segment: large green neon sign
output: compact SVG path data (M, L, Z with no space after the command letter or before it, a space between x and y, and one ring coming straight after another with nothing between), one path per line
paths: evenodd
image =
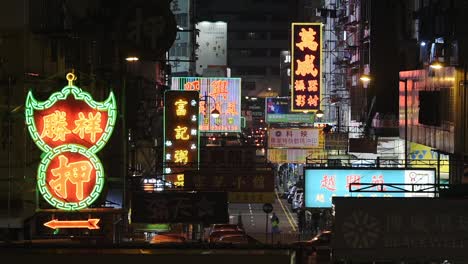
M78 210L88 207L99 197L104 185L104 171L101 163L96 155L104 146L110 137L114 128L117 114L115 97L112 92L104 102L95 102L90 95L72 84L76 77L69 72L67 79L69 83L59 92L53 93L48 100L41 102L35 99L31 91L27 95L25 107L26 122L30 135L38 147L45 152L39 165L37 182L40 193L47 202L56 208L66 210Z

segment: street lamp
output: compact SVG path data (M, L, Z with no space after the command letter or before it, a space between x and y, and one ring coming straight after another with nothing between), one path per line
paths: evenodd
M364 75L361 75L360 79L363 83L367 84L368 82L372 80L370 76L366 74L362 74Z
M216 119L217 118L220 116L220 112L217 108L216 110L216 99L209 95L208 95L206 91L205 94L201 97L200 101L204 101L206 106L204 116L205 114L205 118L207 118L207 109L209 112L211 108L210 103L210 99L213 100L214 104L214 108L210 113L210 115L208 115L208 119L209 129L207 130L210 130L211 123L211 119L210 116Z
M319 109L316 113L316 115L318 118L322 118L324 114L324 112L323 111Z
M434 61L430 64L430 68L437 70L441 69L442 67L443 69L443 65L440 61L436 60Z

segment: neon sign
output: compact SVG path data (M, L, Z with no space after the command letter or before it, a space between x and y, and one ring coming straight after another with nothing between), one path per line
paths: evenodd
M79 228L96 229L100 229L99 225L98 227L98 221L99 223L100 219L91 218L87 220L60 220L54 219L48 222L44 223L44 226L48 227L52 229L65 228Z
M199 157L199 132L198 128L199 98L199 93L196 91L165 91L164 100L165 105L164 110L164 149L163 158L165 174L165 180L171 182L177 186L183 186L184 182L184 174L180 173L188 168L197 168Z
M117 114L115 98L112 92L104 102L97 102L93 100L90 94L73 85L73 81L77 78L70 72L67 76L68 84L59 92L53 93L48 100L41 102L35 99L31 91L27 95L25 106L26 125L33 140L40 149L45 153L42 157L38 170L37 182L40 193L48 203L56 208L66 210L78 210L88 207L99 197L104 185L104 173L102 165L96 154L104 147L111 135L114 128Z
M321 96L321 83L322 37L322 25L319 23L292 23L292 39L291 48L292 52L291 75L291 83L292 87L291 94L291 111L295 112L312 111L320 110Z
M241 78L221 78L213 77L209 78L201 77L173 77L171 90L199 91L200 96L199 115L200 120L199 125L200 132L240 132L241 128L240 120L241 108L240 110ZM215 109L219 111L219 117L214 117L210 116L211 112Z

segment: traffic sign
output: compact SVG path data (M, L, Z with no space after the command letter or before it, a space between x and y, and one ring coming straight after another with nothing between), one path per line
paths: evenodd
M273 211L273 207L271 203L265 203L263 206L263 211L268 214L272 212Z

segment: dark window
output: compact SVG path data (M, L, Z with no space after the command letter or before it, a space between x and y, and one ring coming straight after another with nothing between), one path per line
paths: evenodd
M284 31L274 31L270 33L270 39L273 40L279 40L288 39L289 35L288 37L288 32Z
M441 122L441 105L440 98L441 94L440 91L419 91L419 113L418 117L419 121L419 124L434 126L440 126Z
M187 22L188 15L185 13L178 13L180 14L175 14L176 22L177 20L177 25L178 25L184 28L185 30L187 26L188 28L188 20Z

